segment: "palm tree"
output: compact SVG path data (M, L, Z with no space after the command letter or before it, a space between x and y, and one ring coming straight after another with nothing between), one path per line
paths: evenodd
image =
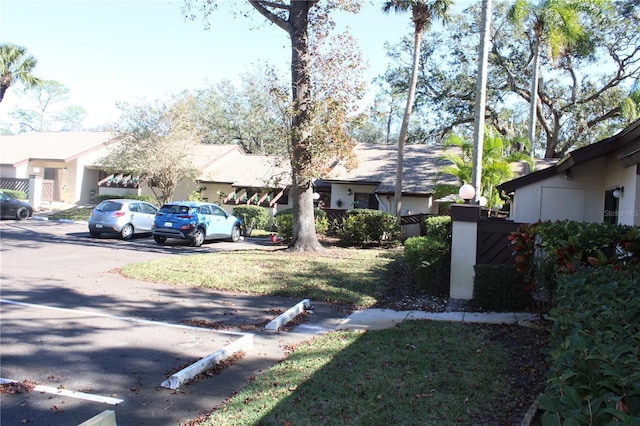
M475 191L475 197L474 201L478 201L481 193L482 165L482 158L483 152L482 147L484 136L487 91L486 88L488 68L488 58L489 46L491 39L490 30L491 24L492 0L482 0L479 49L478 60L478 75L476 83L475 103L474 112L474 146L472 176L472 185Z
M518 140L505 141L494 128L486 128L484 132L484 140L482 146L482 173L479 193L475 195L478 199L482 194L487 200L488 208L500 203L500 194L495 190L496 186L512 178L511 163L519 161L528 161L528 157L524 152L510 148L517 144ZM451 134L445 141L445 148L450 148L443 154L442 159L451 163L441 168L439 174L455 176L460 182L456 185L437 185L436 193L440 196L451 194L457 194L459 186L471 182L473 173L472 158L474 154L474 143L456 134Z
M401 215L401 201L403 166L403 154L410 117L412 112L417 82L420 57L420 50L423 31L429 29L434 17L438 18L445 22L448 20L448 12L454 0L389 0L384 3L383 8L383 13L388 13L393 10L398 13L402 13L411 10L414 27L414 44L412 73L407 96L407 100L400 131L398 142L397 164L396 179L393 204L392 210L399 219Z
M2 102L6 91L14 82L18 81L28 86L32 86L39 83L39 79L31 75L33 68L37 65L37 61L32 55L26 56L26 48L9 43L0 44L0 102Z
M609 4L610 0L541 0L537 5L527 0L516 0L509 12L509 18L516 25L522 27L528 21L533 31L532 71L530 93L529 130L528 135L531 146L531 160L535 160L536 119L538 99L538 87L540 76L539 66L542 46L546 44L552 61L561 57L564 49L577 44L585 38L585 31L582 18L586 16L597 16L605 6Z

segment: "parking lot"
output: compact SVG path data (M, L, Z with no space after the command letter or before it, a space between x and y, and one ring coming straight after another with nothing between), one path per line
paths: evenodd
M90 238L85 224L32 221L0 221L1 275L0 378L40 385L33 391L1 395L1 424L75 425L105 410L115 410L118 425L178 425L209 411L243 386L249 379L281 358L289 346L336 325L342 315L317 302L309 324L278 333L264 331L264 324L299 301L283 298L220 294L211 291L129 280L119 275L118 268L127 263L216 251L260 247L249 241L207 243L198 248L181 245L158 246L150 237L137 237L127 242L114 238ZM173 390L160 386L168 375L238 339L246 333L252 333L254 342L243 358L220 373L202 378Z

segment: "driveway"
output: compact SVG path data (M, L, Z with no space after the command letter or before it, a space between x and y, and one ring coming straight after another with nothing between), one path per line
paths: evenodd
M127 263L224 250L266 248L254 241L214 242L195 248L179 244L159 246L151 238L139 237L127 242L114 238L90 238L85 224L51 222L30 220L24 222L0 221L1 313L0 332L0 378L39 384L35 391L1 395L1 425L77 425L105 410L115 410L118 425L178 425L209 411L245 385L248 380L283 357L290 346L311 338L319 332L336 328L345 315L324 304L313 301L314 310L305 324L277 333L263 331L264 324L300 301L286 298L237 295L130 280L119 275L118 269ZM254 344L246 350L245 356L221 372L172 390L159 386L167 376L234 341L247 332L252 334Z

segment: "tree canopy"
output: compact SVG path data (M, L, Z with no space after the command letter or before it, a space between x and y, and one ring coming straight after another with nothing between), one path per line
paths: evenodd
M20 97L28 101L30 108L18 108L8 113L18 124L19 132L28 131L68 131L81 129L87 113L82 106L69 104L69 89L59 82L52 80L43 80L37 85L23 87L18 93Z
M160 204L171 201L177 184L184 179L194 180L197 171L193 164L195 156L194 150L204 139L205 131L193 115L195 99L191 94L185 92L174 96L169 100L157 100L152 102L135 104L122 103L118 105L122 112L117 133L118 143L113 145L108 154L97 162L111 172L125 172L138 176L150 186Z
M537 111L539 135L535 138L545 157L561 157L570 150L609 136L628 124L637 115L637 82L640 74L640 8L629 8L626 2L620 1L584 26L592 49L567 48L559 59L553 61L549 55L542 55L540 59L542 74L538 91L540 105ZM474 93L476 78L478 6L474 6L451 17L453 31L427 32L421 51L421 63L415 105L420 124L413 132L415 142L441 141L450 132L469 136L473 120ZM486 118L488 124L494 127L506 138L527 134L528 121L527 112L530 101L531 61L533 53L532 40L508 19L511 2L498 2L494 4L492 38L489 57ZM389 53L407 63L412 54L410 39L408 38L391 47ZM399 79L387 80L392 84L398 85Z

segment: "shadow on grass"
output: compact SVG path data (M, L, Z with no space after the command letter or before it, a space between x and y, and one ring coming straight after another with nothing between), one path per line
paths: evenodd
M408 321L393 329L379 331L331 333L297 348L291 356L262 375L217 411L203 425L257 424L263 425L302 424L352 425L361 424L441 425L446 424L517 424L521 419L513 418L514 406L528 406L538 393L533 389L514 386L509 373L509 356L502 343L491 339L491 329L476 325L422 321Z

